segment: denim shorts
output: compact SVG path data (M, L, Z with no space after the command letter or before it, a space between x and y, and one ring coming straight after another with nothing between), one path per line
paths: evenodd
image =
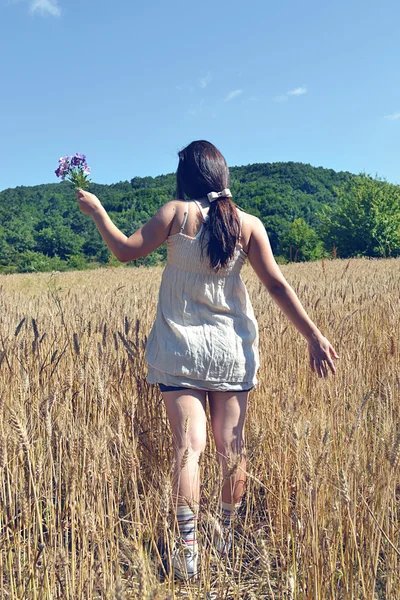
M159 383L160 390L163 392L177 391L184 390L190 390L195 388L180 387L170 386ZM252 390L254 386L250 388L245 390L237 390L235 391L245 392L249 392ZM202 390L205 391L207 390ZM217 391L219 390L214 390Z

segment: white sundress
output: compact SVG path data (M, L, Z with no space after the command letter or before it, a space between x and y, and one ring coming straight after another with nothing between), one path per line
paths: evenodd
M258 329L251 302L240 272L247 256L240 244L236 246L234 255L227 266L216 272L211 268L206 251L202 260L200 237L204 223L196 236L191 237L183 233L188 213L188 203L186 203L186 212L180 231L167 239L167 264L163 272L159 295L156 318L147 341L145 358L148 364L148 382L206 390L231 391L248 390L257 383L256 375L259 365L258 340ZM195 200L205 222L208 217L203 211L200 203Z

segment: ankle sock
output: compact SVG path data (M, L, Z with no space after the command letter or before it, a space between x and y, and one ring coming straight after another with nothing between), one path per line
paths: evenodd
M176 515L179 531L179 535L181 539L189 545L193 547L193 551L197 551L197 534L196 529L197 515L186 505L177 506Z
M231 528L233 518L238 511L241 504L241 502L237 503L237 504L221 502L220 508L221 522L224 528L229 529Z

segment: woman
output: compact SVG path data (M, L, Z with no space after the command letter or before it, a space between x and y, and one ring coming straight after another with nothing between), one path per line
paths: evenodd
M221 554L228 552L231 545L231 521L243 495L245 483L245 454L243 432L249 392L257 382L258 356L258 330L251 303L239 272L247 258L261 281L281 309L307 341L311 369L321 377L327 377L329 369L335 374L334 360L339 356L308 316L274 260L266 230L259 219L240 210L233 204L229 184L229 170L222 154L208 141L195 141L180 152L177 173L177 199L165 204L150 221L128 238L115 227L97 197L84 191L76 192L82 212L92 216L106 244L121 262L127 262L147 255L167 241L168 261L162 277L156 319L147 342L146 357L149 367L148 380L160 386L174 439L175 455L174 491L180 540L172 556L172 564L177 576L183 579L197 574L198 558L196 531L197 507L199 503L199 458L206 446L206 395L208 398L214 439L221 464L224 483L221 496L220 525L214 537L214 544Z

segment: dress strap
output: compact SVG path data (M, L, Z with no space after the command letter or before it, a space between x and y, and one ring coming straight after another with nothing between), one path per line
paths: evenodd
M239 216L239 225L240 223L239 230L239 236L238 240L240 241L242 236L241 233L242 235L242 224L243 220L241 212L238 216Z
M182 233L186 224L187 219L188 215L188 206L189 204L187 200L185 209L186 208L183 219L182 224L180 229L180 233Z

